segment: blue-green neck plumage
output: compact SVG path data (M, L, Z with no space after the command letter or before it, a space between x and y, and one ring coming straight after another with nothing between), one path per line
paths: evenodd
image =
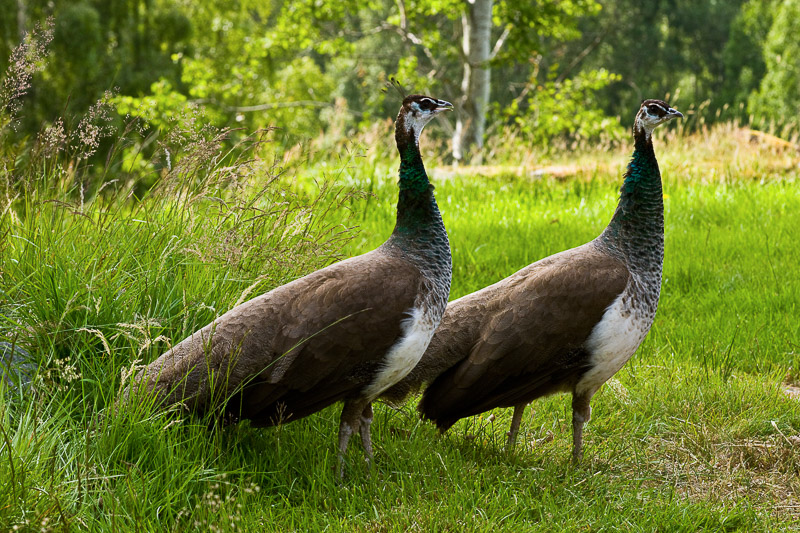
M431 224L436 225L441 224L441 217L433 193L434 188L429 182L419 149L417 139L412 130L404 131L400 122L396 136L396 141L401 160L399 172L399 195L397 207L397 220L393 235L400 236L413 235L426 230Z
M635 141L635 149L625 174L618 205L611 221L599 239L610 248L622 254L630 266L648 270L654 269L658 264L658 272L663 259L664 226L662 186L660 172L653 148L651 137L646 135L643 129L636 129L634 133Z
M416 137L411 129L406 129L401 116L399 117L396 133L396 141L401 160L399 174L399 192L396 225L387 245L398 248L405 255L413 259L423 271L436 272L436 276L450 272L451 260L448 238L433 192L434 188L429 181L423 164Z

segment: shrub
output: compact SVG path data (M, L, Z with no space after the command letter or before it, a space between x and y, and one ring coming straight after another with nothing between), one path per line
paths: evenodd
M596 93L611 83L621 78L617 75L601 69L578 74L574 78L562 80L550 80L541 85L531 85L524 109L520 104L519 98L503 111L505 116L513 120L525 140L531 144L544 147L556 140L569 143L602 140L617 140L625 133L616 118L605 115L596 100Z

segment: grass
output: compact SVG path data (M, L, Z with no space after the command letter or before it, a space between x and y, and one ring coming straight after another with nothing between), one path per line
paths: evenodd
M783 389L800 381L800 247L795 236L800 220L797 153L762 139L755 145L736 128L722 126L701 136L663 135L656 146L665 182L666 252L662 297L655 325L638 353L593 400L593 417L586 430L586 458L579 467L570 466L571 428L568 396L540 399L526 412L516 452L502 451L511 413L502 410L463 420L444 436L416 418L413 402L398 411L379 404L372 432L377 454L371 471L362 462L359 446L352 446L344 483L335 477L338 407L279 428L255 429L246 423L210 431L207 421L152 410L146 403L117 412L111 407L133 362L148 360L237 302L342 257L369 250L384 240L393 227L397 164L387 135L378 148L325 165L325 157L288 159L285 174L246 155L187 171L163 173L149 193L131 201L131 185L81 202L66 183L39 197L22 193L1 216L0 340L20 342L35 354L41 370L31 394L0 386L0 530L179 531L602 531L769 531L800 527L800 407ZM541 165L569 169L533 178L506 167L475 174L470 168L445 169L425 150L454 252L453 298L485 286L544 256L583 243L599 233L611 216L629 147L611 151L550 155Z

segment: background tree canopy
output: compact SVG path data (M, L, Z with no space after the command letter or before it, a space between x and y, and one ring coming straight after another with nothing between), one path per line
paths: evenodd
M459 108L449 132L455 158L481 157L484 140L510 127L530 144L620 137L631 113L644 97L668 98L681 109L693 111L689 128L714 121L735 119L758 127L795 128L800 112L800 40L790 26L800 12L800 0L609 0L539 0L523 3L501 0L343 0L338 2L235 0L196 2L184 0L0 0L0 7L7 15L0 24L0 59L6 61L27 32L52 17L53 38L45 68L36 75L14 134L30 136L68 111L80 116L110 88L116 91L113 101L120 113L142 117L155 129L180 116L187 103L203 104L208 122L218 126L253 128L278 125L282 142L290 145L323 132L343 138L366 125L393 116L398 99L381 91L389 77L396 76L409 91L426 92L451 100Z

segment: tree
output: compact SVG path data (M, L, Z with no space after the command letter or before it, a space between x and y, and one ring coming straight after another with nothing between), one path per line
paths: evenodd
M740 119L747 116L746 104L753 93L757 91L766 71L766 65L764 57L764 49L768 34L772 25L779 0L750 0L744 4L731 24L729 38L724 48L722 57L725 71L725 82L719 98L723 105L728 102Z
M637 108L642 99L668 97L683 109L693 106L697 109L707 99L711 104L706 107L704 118L712 120L716 111L724 104L720 97L727 82L723 51L731 36L730 27L739 12L742 0L719 1L675 0L609 0L603 2L603 8L597 17L583 17L579 24L581 38L566 46L565 57L578 57L585 53L581 69L606 69L621 76L621 81L611 85L599 95L604 109L613 115L626 116Z
M460 162L474 145L480 157L485 130L486 110L489 103L491 74L489 62L491 58L490 42L491 38L493 0L467 0L467 5L462 15L463 41L463 74L460 97L457 101L458 111L455 130L453 134L453 157ZM502 40L497 41L502 45ZM504 33L502 39L508 33Z
M773 51L767 61L762 51L781 0L605 0L564 0L343 0L336 2L313 0L220 0L214 3L165 0L0 0L0 8L11 15L0 20L0 57L5 59L18 42L19 30L53 16L56 30L49 67L39 75L27 98L19 135L29 134L62 113L68 100L68 115L84 111L109 88L118 86L122 108L155 121L174 116L189 102L207 107L206 119L217 126L253 128L274 124L287 144L331 128L344 134L396 113L396 101L380 91L391 74L411 90L431 93L455 103L454 123L440 121L439 134L449 136L456 161L480 160L485 137L496 125L521 124L514 117L534 118L542 126L546 117L528 109L552 98L557 105L566 93L603 113L586 113L580 117L626 116L643 97L669 97L685 109L692 103L707 121L727 105L743 103L756 88L761 96L751 99L751 108L762 113L767 92L776 97L780 81L761 82L768 69L773 77L790 66ZM772 34L773 49L793 44ZM528 122L526 138L542 139L545 131L531 132ZM565 138L576 128L565 127ZM559 119L559 128L570 123Z
M596 11L600 6L593 0L536 0L528 2L481 0L395 0L353 0L319 3L312 0L300 0L292 3L292 9L281 10L275 41L296 49L308 49L324 56L368 54L381 59L387 74L397 73L400 79L411 78L439 96L451 98L456 106L456 125L452 134L454 158L467 161L473 153L480 158L489 104L493 102L491 74L493 69L514 72L522 83L527 80L530 66L529 58L541 50L545 37L564 39L578 36L576 27L579 16ZM374 43L368 53L361 45L364 41ZM376 35L383 36L378 43L373 39ZM385 50L390 50L394 53L387 58ZM518 73L519 65L525 66L524 71ZM362 90L370 85L365 81Z
M0 57L6 57L19 42L18 33L31 31L36 25L52 17L55 34L46 68L38 75L25 103L26 112L19 130L23 133L37 132L43 122L49 122L62 115L68 102L67 115L81 115L101 97L107 89L118 88L122 94L141 94L149 90L152 83L164 77L176 86L181 81L171 56L185 53L188 39L192 29L188 20L174 8L174 0L27 0L19 3L13 26L7 24L5 16L0 26ZM7 0L0 0L0 6L9 7L15 4Z
M749 110L756 116L757 120L772 121L778 125L797 124L800 111L800 52L800 42L797 38L796 29L796 22L800 16L800 0L783 0L778 9L773 23L767 36L764 51L764 58L766 66L766 73L762 79L757 93L752 95L749 104Z

